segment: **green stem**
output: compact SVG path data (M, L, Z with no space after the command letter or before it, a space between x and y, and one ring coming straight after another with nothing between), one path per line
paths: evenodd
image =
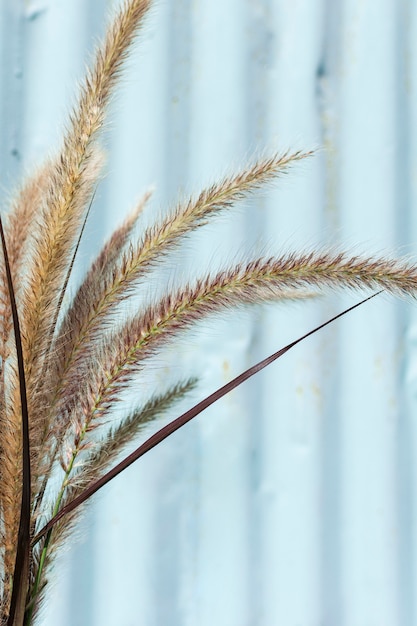
M42 575L46 560L47 554L51 539L52 529L50 529L47 534L41 554L38 568L31 594L31 599L26 610L24 626L31 626L33 614L36 598L38 594ZM56 502L53 509L52 516L53 518L59 511L60 507L69 479L72 470L82 442L86 434L89 421L86 421L80 433L78 442L72 453L71 461L67 467Z

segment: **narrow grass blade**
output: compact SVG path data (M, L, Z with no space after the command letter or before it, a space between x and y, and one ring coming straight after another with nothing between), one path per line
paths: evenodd
M12 626L23 622L28 584L30 542L30 514L31 480L29 433L29 426L27 402L26 387L22 346L19 321L15 296L2 221L0 216L0 235L4 258L8 291L9 293L15 339L19 379L19 386L21 406L22 426L22 488L21 507L15 565L13 579L13 585L10 609L7 625Z
M79 232L77 240L67 272L64 282L62 286L54 317L53 323L51 327L51 336L52 334L50 345L52 345L52 339L56 328L59 315L66 291L71 275L82 238L91 210L92 205L94 201L97 190L97 186L93 192L93 193L83 220L81 228Z
M380 291L359 302L333 317L273 354L251 367L229 382L215 391L193 407L158 431L122 461L98 480L94 482L82 493L69 503L43 527L33 540L33 545L37 543L59 520L82 504L100 489L141 457L195 417L204 410L221 398L283 355L292 348L305 339L366 302L382 292Z
M91 210L92 205L94 201L97 190L96 186L91 198L86 212L83 221L78 237L67 272L60 294L54 315L53 323L51 325L48 351L44 362L40 378L40 382L43 381L46 374L49 362L48 358L53 344L53 340L61 308L74 265L84 232ZM45 479L35 499L34 508L34 514L36 513L39 505L42 500L46 486L47 476L45 476Z

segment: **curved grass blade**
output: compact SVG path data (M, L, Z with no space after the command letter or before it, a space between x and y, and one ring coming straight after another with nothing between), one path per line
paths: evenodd
M48 366L48 358L52 348L53 340L60 312L67 288L75 262L76 257L89 216L91 209L97 191L97 187L93 193L82 223L74 249L60 293L54 314L54 316L50 331L50 337L48 343L48 351L46 355L41 374L40 380L43 380ZM39 496L43 494L44 490L44 487L42 487L35 503L35 511L39 500Z
M24 364L19 321L5 238L2 221L0 216L0 235L4 258L7 284L10 300L16 348L19 379L19 386L21 406L22 428L22 486L21 507L18 536L11 602L7 626L14 626L23 622L29 578L30 529L31 468L30 463L29 425Z
M54 316L53 322L51 328L51 340L49 345L52 346L52 339L56 328L59 315L65 295L66 291L71 275L82 238L91 210L97 191L97 186L93 192L86 212L81 226L71 260L68 267L64 282L62 286Z
M50 331L50 337L48 349L42 369L40 380L44 380L48 366L48 359L51 351L56 328L60 312L67 288L84 232L97 191L97 186L93 192L86 212L84 217L71 260L68 267L64 282L62 286ZM33 508L34 517L43 498L48 478L48 475L46 475L40 489L36 496Z
M333 317L271 355L254 365L214 392L190 409L158 431L122 461L100 478L89 486L78 496L61 509L40 531L33 540L32 545L37 543L59 520L82 504L100 489L141 457L218 400L273 362L299 343L328 325L381 293L382 290L364 299Z

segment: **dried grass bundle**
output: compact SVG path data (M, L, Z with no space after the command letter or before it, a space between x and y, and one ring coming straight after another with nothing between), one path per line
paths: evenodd
M164 262L170 250L220 212L288 170L295 163L310 156L311 152L289 152L254 162L235 175L226 178L175 208L163 219L145 230L138 241L132 241L133 229L150 194L146 194L132 213L104 245L66 310L60 310L102 164L98 138L109 98L123 62L149 8L149 0L127 0L116 14L82 88L78 106L72 113L60 152L22 186L0 231L4 256L0 294L1 321L0 342L0 515L1 560L0 621L9 626L32 625L45 594L49 564L58 546L68 537L81 504L117 474L216 400L290 349L302 338L242 374L147 440L142 446L110 470L118 455L146 424L162 415L196 385L194 379L180 382L163 392L159 391L100 438L97 433L126 386L145 369L146 361L197 321L215 312L245 304L308 297L324 288L381 289L396 293L415 294L417 289L417 267L411 263L320 252L290 254L280 258L256 259L202 278L153 302L109 332L109 322L114 320L120 303L127 298L155 265ZM54 489L57 474L61 485Z

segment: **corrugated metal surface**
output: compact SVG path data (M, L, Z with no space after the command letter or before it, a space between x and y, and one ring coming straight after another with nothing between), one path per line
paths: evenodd
M417 622L416 452L417 318L415 306L379 297L298 348L140 461L96 498L85 517L80 540L56 568L54 590L41 624L69 626L414 626ZM234 260L241 249L248 255L324 245L342 245L356 252L383 251L414 253L416 235L417 170L416 5L412 0L175 0L157 3L148 21L140 49L133 54L112 111L106 137L110 163L81 254L85 263L144 188L155 183L154 211L188 191L194 191L262 149L324 146L315 160L294 170L291 176L199 233L171 263L178 278ZM0 167L1 196L55 144L95 37L102 33L109 3L102 0L3 0L0 9ZM269 307L222 317L188 336L180 357L173 351L152 366L155 379L196 372L203 378L196 400L246 367L354 301L355 295L337 294L314 304Z

